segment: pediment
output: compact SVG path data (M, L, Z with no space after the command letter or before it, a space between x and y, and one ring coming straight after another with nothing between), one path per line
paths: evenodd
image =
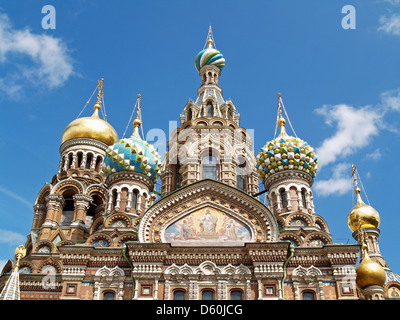
M202 180L180 189L161 199L148 209L142 218L139 227L139 242L167 242L178 245L202 245L207 244L229 245L242 244L248 242L257 242L276 241L278 233L277 223L273 215L266 206L255 198L250 196L235 188L220 182L211 180Z

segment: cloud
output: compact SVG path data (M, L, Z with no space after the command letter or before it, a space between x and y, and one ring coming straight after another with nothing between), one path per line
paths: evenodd
M342 195L348 193L352 188L351 169L351 165L347 163L338 163L333 169L333 174L330 179L324 180L316 181L314 185L314 190L319 194L323 196L332 195L330 194Z
M400 89L393 89L395 90L390 90L386 91L381 94L381 102L380 106L383 110L384 112L393 111L400 111Z
M396 112L400 112L400 88L392 90L387 90L380 95L380 102L373 107L369 106L358 108L344 104L340 104L332 106L325 105L315 110L316 113L324 117L325 123L335 128L333 135L326 138L316 150L319 161L319 165L320 169L329 164L332 164L328 167L333 173L329 179L317 181L314 185L315 191L322 195L344 194L350 190L352 185L350 164L340 162L356 153L363 148L369 146L373 137L378 136L382 130L386 130L390 132L400 134L400 130L397 129L397 125L392 123L394 121L382 121L386 114ZM368 153L364 158L374 161L378 161L382 155L380 148L375 148L373 152Z
M379 133L379 126L382 118L382 114L368 106L358 109L345 104L331 106L327 105L315 110L319 114L325 118L325 123L331 126L336 125L336 131L334 135L324 140L321 145L316 151L319 161L319 168L331 163L337 161L338 158L343 158L353 154L370 143L371 138Z
M0 229L0 243L7 244L11 246L19 246L17 245L25 244L26 240L26 236L13 231L6 230Z
M27 207L32 210L33 206L32 203L23 198L19 195L15 193L0 185L0 192L16 200Z
M400 34L400 15L394 14L390 16L381 16L379 19L379 26L377 30L385 32L385 33L399 36Z
M44 34L36 34L32 32L27 28L20 30L13 28L7 15L0 13L0 66L8 72L0 79L0 90L10 96L16 96L27 84L41 86L51 89L62 86L74 73L72 60L68 53L68 49L61 39Z

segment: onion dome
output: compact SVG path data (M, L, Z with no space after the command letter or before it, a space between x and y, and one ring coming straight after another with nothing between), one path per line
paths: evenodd
M363 242L363 259L360 264L356 269L356 282L358 286L362 289L373 285L384 286L386 279L386 273L382 266L376 262L373 261L368 255L366 248L366 244Z
M365 204L361 198L360 194L360 190L357 185L357 180L356 185L355 192L357 195L357 203L349 213L348 216L348 225L351 231L354 232L358 230L363 227L371 227L378 228L380 223L380 217L378 212L374 208L370 206Z
M134 130L131 137L126 139L121 139L106 149L106 154L103 163L103 171L107 177L114 172L129 171L140 173L150 178L155 183L161 172L161 158L156 149L146 141L142 140L139 134L139 128L141 124L141 120L139 119L140 105L140 95L138 95L139 99L138 113L137 117L134 121Z
M197 70L200 71L201 68L206 65L214 65L219 68L222 69L225 65L225 59L221 53L221 52L214 48L213 45L211 26L210 26L207 43L208 43L208 48L204 49L198 53L195 59L195 65Z
M288 170L297 170L305 172L309 174L314 178L318 168L317 164L318 160L313 148L306 142L296 137L289 136L286 132L285 125L285 120L280 113L278 121L281 130L279 136L275 139L268 142L260 151L256 158L256 167L257 171L260 175L262 181L277 172Z
M97 140L109 145L113 144L118 140L118 136L114 128L107 122L99 118L99 110L101 107L102 85L103 78L99 82L99 92L96 103L94 107L94 114L90 117L85 117L79 118L75 120L68 124L64 131L62 135L62 143L71 139L78 138L89 138Z

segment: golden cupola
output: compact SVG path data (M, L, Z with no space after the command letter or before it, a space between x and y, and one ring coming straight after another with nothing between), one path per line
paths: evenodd
M108 145L112 145L118 140L118 136L115 130L109 123L104 120L100 119L99 115L99 111L101 108L101 98L103 94L102 87L103 78L98 83L99 91L96 104L94 106L94 112L91 117L85 117L79 118L71 122L65 129L62 136L62 143L71 139L78 138L89 138L97 140L102 142Z
M360 191L358 185L356 177L354 180L356 185L355 190L357 197L357 203L349 213L348 216L348 225L351 231L354 232L358 230L363 227L371 227L378 228L380 223L380 217L378 212L372 207L364 203L361 198ZM353 177L355 174L355 168L353 164Z
M386 273L382 266L378 263L372 260L369 256L367 252L367 246L363 240L362 245L362 250L363 258L360 264L356 270L356 282L359 287L363 289L369 286L377 285L383 287L385 283L386 279Z

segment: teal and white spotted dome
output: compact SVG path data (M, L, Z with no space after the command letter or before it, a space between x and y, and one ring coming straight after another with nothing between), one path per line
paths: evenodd
M121 139L106 149L106 154L103 163L103 171L107 177L111 174L115 172L128 171L132 171L143 174L150 178L154 183L160 175L161 163L161 159L156 149L149 143L141 139L138 130L139 125L136 122L134 131L131 138Z
M195 65L197 70L199 71L203 66L208 65L214 65L221 69L225 66L225 59L221 53L219 51L212 47L212 41L210 38L208 41L208 48L207 48L203 50L198 53L195 59Z
M318 160L313 148L306 142L296 137L289 136L286 132L284 126L285 120L280 117L279 122L281 129L281 133L277 138L267 143L260 151L256 158L256 167L257 171L260 175L262 181L264 181L270 176L277 172L288 170L298 170L309 173L314 178L318 168Z

